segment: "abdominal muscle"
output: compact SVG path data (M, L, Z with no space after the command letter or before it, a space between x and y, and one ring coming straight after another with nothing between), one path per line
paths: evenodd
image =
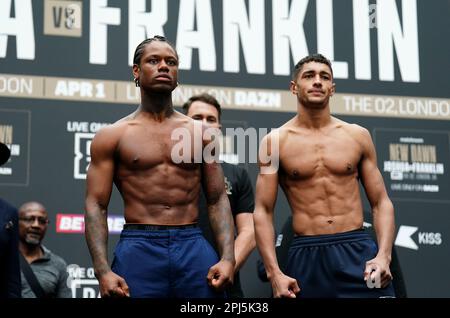
M114 181L122 195L124 202L124 215L126 223L154 224L163 225L179 225L195 223L198 217L198 211L197 204L200 190L199 173L195 170L172 170L167 174L162 171L152 171L128 174L122 173L121 178Z
M298 235L316 235L340 233L357 229L362 228L363 224L363 214L358 183L354 182L341 186L332 187L332 186L317 185L302 186L301 182L295 182L295 185L291 184L286 192L286 187L283 187L292 211L294 233Z

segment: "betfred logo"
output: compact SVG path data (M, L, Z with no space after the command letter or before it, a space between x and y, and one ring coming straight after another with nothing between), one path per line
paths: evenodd
M84 215L72 214L57 214L56 225L56 232L59 233L83 233L84 231Z
M56 233L84 233L85 226L84 215L82 214L56 214ZM122 231L125 221L122 216L108 216L107 220L108 224L109 234L118 234Z

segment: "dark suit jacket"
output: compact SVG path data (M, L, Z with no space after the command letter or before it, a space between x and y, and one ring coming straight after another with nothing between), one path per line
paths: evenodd
M0 298L21 298L21 281L19 259L19 251L18 247L19 243L18 218L18 213L16 208L0 198Z

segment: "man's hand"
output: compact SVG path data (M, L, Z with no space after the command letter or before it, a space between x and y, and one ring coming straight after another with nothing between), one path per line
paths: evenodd
M272 278L271 281L273 293L274 298L296 298L296 294L300 292L300 289L296 279L290 277L282 273L279 273Z
M124 279L113 272L109 271L103 274L98 278L101 296L102 298L113 297L130 297L129 289Z
M212 287L218 291L222 291L230 285L233 284L234 265L232 262L225 260L221 260L210 268L208 272L207 277L208 285Z
M377 256L373 259L366 262L366 265L364 273L364 280L367 282L369 279L371 285L377 288L384 288L388 286L392 279L392 275L390 271L389 264L390 263L388 259L384 257Z

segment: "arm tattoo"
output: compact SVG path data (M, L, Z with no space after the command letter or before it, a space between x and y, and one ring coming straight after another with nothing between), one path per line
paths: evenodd
M106 211L99 208L86 211L85 218L85 227L86 239L87 243L93 262L96 277L98 277L111 270L108 264L107 254L108 232L107 220L106 215Z
M207 179L203 181L206 186L205 192L208 204L208 212L210 224L215 236L221 258L228 261L234 262L234 225L229 202L225 191L224 178L222 170L218 164L207 167L210 173L205 174Z

